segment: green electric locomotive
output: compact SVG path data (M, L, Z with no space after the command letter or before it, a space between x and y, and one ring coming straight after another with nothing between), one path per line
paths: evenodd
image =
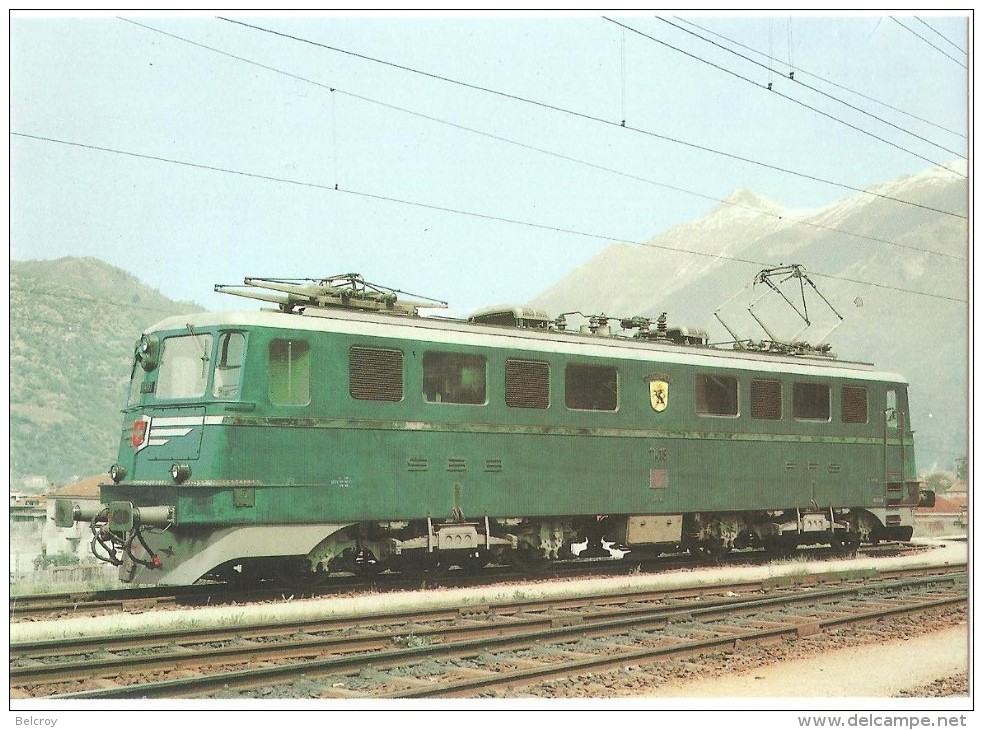
M536 310L508 307L483 311L465 320L418 316L425 303L400 301L395 292L373 288L355 274L315 281L247 279L243 287L215 288L272 302L278 307L245 313L198 314L164 320L138 341L119 454L95 508L71 500L57 504L58 522L91 521L95 555L119 565L121 580L143 584L322 575L328 571L435 570L510 561L528 566L599 553L608 545L638 554L682 549L713 556L750 545L783 552L804 544L827 544L851 551L863 542L910 538L918 495L906 381L867 364L841 361L822 349L763 346L711 347L704 332L636 318L621 320L622 334L612 334L608 318L596 316L576 331Z

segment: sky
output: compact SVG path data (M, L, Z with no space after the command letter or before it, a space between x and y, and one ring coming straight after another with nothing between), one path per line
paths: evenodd
M244 277L319 278L356 271L372 282L449 302L452 312L463 313L491 304L526 302L616 241L642 242L709 211L741 187L795 211L822 207L861 189L967 156L967 17L948 14L703 14L377 13L348 14L157 13L12 13L10 24L10 254L13 261L91 255L126 270L167 296L215 309L253 308L243 300L212 292L215 284L239 284Z

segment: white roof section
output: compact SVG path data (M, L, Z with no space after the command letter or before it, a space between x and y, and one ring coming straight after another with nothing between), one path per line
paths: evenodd
M310 311L303 314L284 313L276 310L200 313L177 316L166 319L148 329L147 333L185 329L189 323L193 328L220 327L260 327L317 332L326 332L426 342L589 357L599 357L666 364L677 364L763 372L786 373L900 383L908 382L898 374L875 370L871 364L804 356L783 356L764 353L667 344L630 338L493 326L432 317L414 317L331 309Z

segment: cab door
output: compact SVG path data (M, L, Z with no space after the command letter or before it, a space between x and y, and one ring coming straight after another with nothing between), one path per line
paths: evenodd
M891 532L898 530L904 525L910 525L912 517L911 509L919 503L919 484L913 478L909 479L908 474L914 474L914 454L912 446L909 413L906 389L901 385L893 386L889 385L886 390L883 410L884 426L884 474L885 496L885 527Z
M904 437L907 427L907 404L905 394L899 387L889 385L885 392L884 406L882 410L884 421L883 439L884 443L884 483L904 482L906 467L905 460Z

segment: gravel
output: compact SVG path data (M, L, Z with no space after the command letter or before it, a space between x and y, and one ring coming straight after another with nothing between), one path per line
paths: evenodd
M748 648L737 652L719 652L691 659L628 668L588 677L551 682L517 691L516 696L557 699L645 697L652 698L738 698L871 697L884 698L969 697L967 676L969 635L966 609L950 609L925 616L869 625L858 630L849 628L776 644Z

